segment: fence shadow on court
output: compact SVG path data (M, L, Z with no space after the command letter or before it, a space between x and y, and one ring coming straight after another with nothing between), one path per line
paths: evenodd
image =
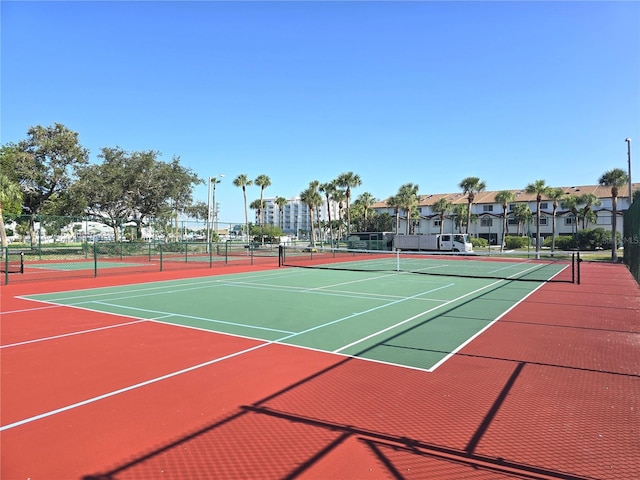
M504 477L583 480L588 477L499 455L489 455L478 447L506 400L517 385L527 362L509 359L477 357L478 361L490 361L500 366L499 373L490 372L493 380L483 379L473 383L474 373L465 372L459 384L453 386L450 377L369 362L347 357L250 405L239 405L235 412L149 452L140 455L108 471L85 476L82 480L102 480L155 478L163 474L175 478L254 478L293 479L326 467L327 462L343 461L348 472L349 452L355 451L370 462L369 467L387 478L430 478L435 471L442 478L460 478L470 475L486 475L491 478ZM392 343L395 338L419 326L405 327L400 334L385 338L379 345ZM484 403L478 399L478 386L484 384L488 392ZM442 403L442 396L451 396L451 403ZM441 314L449 315L458 309L458 305Z

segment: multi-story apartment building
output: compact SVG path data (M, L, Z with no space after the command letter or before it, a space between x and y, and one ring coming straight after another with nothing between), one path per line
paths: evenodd
M574 233L576 229L602 227L608 230L612 230L612 207L611 188L598 185L583 186L559 187L565 194L579 197L585 194L594 194L598 200L591 208L595 215L594 221L577 217L572 210L558 206L555 222L556 235L569 235ZM472 236L486 238L493 244L497 244L502 232L504 208L496 199L497 191L485 191L476 194L471 209L472 217L469 232ZM507 234L535 236L536 224L536 195L527 193L523 190L511 190L515 199L507 205ZM433 209L433 205L443 197L452 205L468 205L467 195L461 192L440 194L420 195L418 206L419 218L412 218L413 225L412 233L431 234L440 232L440 214ZM541 237L552 236L553 226L553 201L543 197L540 208ZM627 185L619 188L617 200L617 230L622 233L623 227L622 215L629 207L629 189ZM518 222L513 215L514 206L520 203L528 205L533 215L527 222ZM459 222L450 211L444 218L443 232L460 232ZM374 204L373 209L378 213L388 213L395 218L397 212L384 201ZM407 232L407 219L406 212L400 208L398 233ZM640 190L640 183L633 183L632 191ZM585 204L578 204L578 211Z
M295 236L299 236L301 232L308 232L311 230L309 209L308 205L301 201L300 197L293 197L288 199L286 205L282 208L282 215L279 207L275 202L275 198L264 198L265 209L264 214L264 223L276 225L281 227L284 233ZM314 223L320 221L327 221L329 217L326 198L314 213ZM329 205L331 213L331 219L338 219L338 203L330 200ZM256 210L254 221L257 225L259 222L258 213Z

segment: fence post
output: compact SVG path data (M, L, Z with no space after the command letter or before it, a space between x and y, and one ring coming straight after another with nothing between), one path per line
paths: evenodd
M9 247L7 246L4 253L5 255L5 270L4 268L5 274L5 285L9 283Z
M94 267L94 277L98 277L98 251L97 244L94 240L93 247Z

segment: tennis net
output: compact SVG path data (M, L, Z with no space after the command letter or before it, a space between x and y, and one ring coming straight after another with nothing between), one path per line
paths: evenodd
M279 266L359 271L389 271L442 276L515 280L522 281L579 283L579 255L575 252L540 252L537 259L535 252L502 253L496 252L488 252L484 254L457 254L449 252L409 252L369 250L327 249L306 247L280 246Z

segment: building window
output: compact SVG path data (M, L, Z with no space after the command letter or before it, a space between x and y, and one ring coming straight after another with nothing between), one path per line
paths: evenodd
M567 227L568 226L576 225L576 218L572 216L570 217L565 217L564 219L564 223Z
M441 224L441 220L440 218L436 218L435 220L434 218L433 225L435 227L439 227Z
M545 210L548 209L548 202L541 202L540 206L541 210Z
M482 218L481 221L481 226L484 227L491 227L492 225L492 218Z
M483 212L492 212L493 210L493 205L483 205Z

